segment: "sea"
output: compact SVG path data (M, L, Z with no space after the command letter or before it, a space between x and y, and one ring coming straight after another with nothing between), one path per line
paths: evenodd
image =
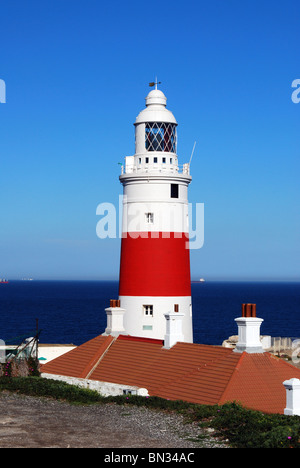
M0 338L8 344L20 344L24 338L34 336L38 330L40 343L57 344L70 344L79 345L103 333L106 327L106 317L105 308L109 307L109 300L118 298L118 281L11 281L7 284L0 284L0 311L1 317ZM192 300L194 343L221 345L229 336L237 335L237 326L234 319L241 316L241 303L255 303L258 317L262 318L261 334L296 339L300 339L300 282L254 282L206 281L201 283L192 283Z

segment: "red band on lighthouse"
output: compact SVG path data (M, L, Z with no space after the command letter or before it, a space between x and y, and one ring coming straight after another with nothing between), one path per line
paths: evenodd
M122 238L119 292L119 296L191 296L190 265L190 261L189 250L186 246L188 241L188 234L182 233L156 233L153 237L153 233L131 233Z

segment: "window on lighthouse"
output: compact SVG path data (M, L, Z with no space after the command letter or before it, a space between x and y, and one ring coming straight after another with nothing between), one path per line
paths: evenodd
M154 222L154 213L145 213L146 221L147 224L153 224Z
M156 151L169 152L176 153L176 124L157 122L145 123L145 146L147 151Z
M178 198L179 196L179 192L178 188L179 190L178 184L171 184L171 198Z
M143 307L144 311L144 315L147 316L153 316L153 305L144 305Z

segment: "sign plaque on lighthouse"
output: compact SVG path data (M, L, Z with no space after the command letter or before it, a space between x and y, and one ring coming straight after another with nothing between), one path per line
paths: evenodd
M146 96L146 108L141 111L135 120L135 155L126 157L120 178L123 188L123 210L119 289L120 307L125 310L124 317L124 329L129 335L160 339L164 339L166 332L166 313L182 319L182 337L185 342L193 342L189 239L188 204L188 187L191 181L188 164L179 167L177 152L177 122L173 114L166 107L167 100L163 92L156 87Z

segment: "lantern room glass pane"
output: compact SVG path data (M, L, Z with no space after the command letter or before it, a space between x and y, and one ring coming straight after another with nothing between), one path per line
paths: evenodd
M147 151L154 151L171 152L176 154L176 124L157 122L151 123L145 123L145 147Z

